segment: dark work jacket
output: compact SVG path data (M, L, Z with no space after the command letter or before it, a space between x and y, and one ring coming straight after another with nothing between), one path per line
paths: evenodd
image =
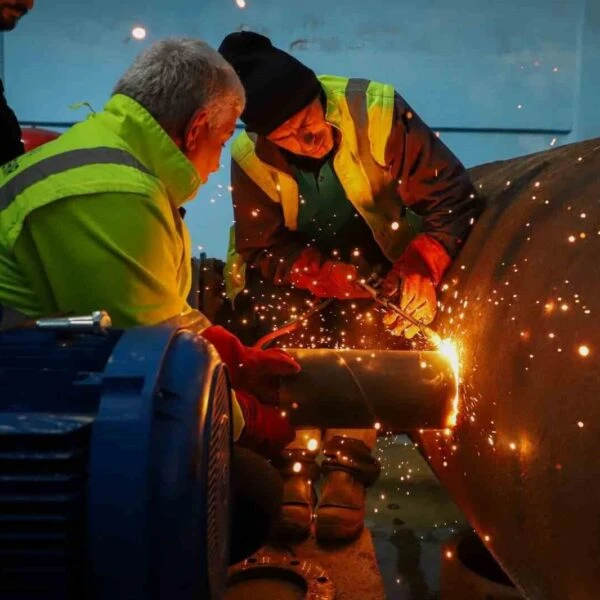
M0 165L10 161L24 153L24 147L21 140L21 130L17 119L13 111L8 105L4 96L4 87L0 79Z
M477 195L462 163L408 105L400 95L396 94L393 126L387 144L386 159L398 182L397 193L404 205L423 219L422 231L440 243L451 258L455 257L467 237L473 223L483 209L483 199ZM282 207L271 200L263 190L255 184L236 162L232 160L232 178L236 249L250 268L257 269L263 278L279 283L286 282L291 268L303 249L315 242L297 231L285 228ZM375 242L368 226L363 219L357 218L355 223L332 241L342 257L354 248L375 247ZM263 137L258 137L255 150L260 159L283 170L287 169L266 157L272 155L281 163L288 166L292 162L288 153L283 152ZM321 248L316 244L319 250L327 252L330 248ZM260 219L254 218L259 211Z

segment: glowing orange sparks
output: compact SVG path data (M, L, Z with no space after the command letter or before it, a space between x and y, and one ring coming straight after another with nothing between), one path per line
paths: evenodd
M319 444L318 440L312 438L308 441L307 446L308 450L310 451L314 451L318 449Z
M589 356L590 352L590 350L588 346L584 345L580 345L578 349L578 352L580 356L585 357Z
M446 424L448 428L452 428L456 426L459 409L460 399L460 391L459 387L460 381L460 361L458 349L456 345L451 339L447 338L448 339L440 339L437 345L439 350L446 358L453 372L456 388L455 395L452 401L452 408L450 413L447 418Z

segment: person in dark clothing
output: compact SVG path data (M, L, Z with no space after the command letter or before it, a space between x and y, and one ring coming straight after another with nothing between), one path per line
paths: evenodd
M268 38L249 31L227 35L218 50L235 68L246 90L247 104L241 117L247 128L233 143L231 180L235 222L225 273L229 299L253 302L253 323L257 335L280 325L292 315L301 313L311 297L336 299L323 314L310 318L308 327L295 333L304 346L398 348L418 332L418 328L393 313L385 315L382 323L357 280L377 273L383 280L382 291L420 322L432 323L437 311L436 289L484 206L461 163L391 85L366 80L325 75L319 76L289 54L273 46ZM285 481L281 531L291 534L307 534L314 514L317 537L324 539L349 539L361 533L365 509L365 490L379 476L379 465L371 455L377 433L373 430L297 431L296 440L285 450L279 467ZM314 483L321 471L326 476L317 511ZM314 459L321 448L325 457L320 469Z
M9 161L23 154L24 148L21 138L21 130L17 119L14 113L7 103L4 94L4 86L0 79L0 165L4 164ZM0 0L0 31L10 31L14 29L21 17L31 10L34 5L34 0Z

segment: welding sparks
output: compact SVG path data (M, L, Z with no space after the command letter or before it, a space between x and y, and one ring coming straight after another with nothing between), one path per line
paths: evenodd
M580 356L585 357L589 356L590 352L590 350L588 346L584 345L580 345L578 349L578 352Z
M439 341L438 346L439 351L446 357L453 371L456 387L456 391L452 403L452 409L447 419L447 427L452 428L456 425L459 409L460 395L460 391L459 387L460 383L460 360L458 350L456 344L449 339L443 339Z

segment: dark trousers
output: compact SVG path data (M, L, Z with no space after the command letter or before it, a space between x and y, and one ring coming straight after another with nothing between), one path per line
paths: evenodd
M230 555L230 564L234 564L250 556L266 543L272 528L281 511L283 488L282 480L276 469L268 462L257 454L246 449L235 446L232 458L232 482L233 490L232 535Z

